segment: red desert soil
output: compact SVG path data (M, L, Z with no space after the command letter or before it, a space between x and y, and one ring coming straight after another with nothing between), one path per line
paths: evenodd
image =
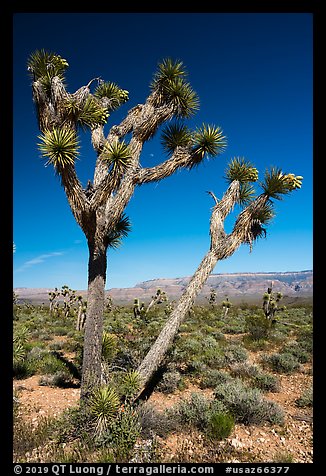
M312 415L309 410L296 407L294 402L311 383L312 376L299 373L289 376L280 376L281 382L281 392L264 394L267 398L280 404L286 412L285 426L272 426L268 424L257 426L248 426L237 424L229 438L219 444L223 447L228 446L233 450L232 454L236 454L235 458L229 460L229 462L246 462L243 456L247 455L250 461L261 462L269 462L281 457L290 456L293 462L312 462L313 458L312 441ZM34 376L27 379L14 381L14 388L19 391L19 399L24 411L36 426L39 416L56 416L66 409L78 404L80 389L63 389L38 385L39 376ZM199 448L204 444L202 435L193 431L193 434L173 434L164 440L160 439L165 448L166 461L182 462L177 458L187 452L187 457L191 462L191 454L198 455ZM182 399L190 396L192 392L200 392L209 397L213 392L208 389L202 390L190 383L188 388L181 392L177 391L173 394L165 395L159 392L154 392L150 398L150 402L160 411L172 406Z
M227 462L300 462L311 463L313 459L312 438L312 410L308 408L299 408L295 405L295 401L312 383L311 364L302 365L302 371L291 375L284 375L274 374L280 378L281 388L278 393L265 393L265 397L281 405L286 414L284 426L266 424L258 426L246 426L242 424L237 424L229 438L217 444L220 453L222 448L228 449L229 458ZM14 380L14 387L18 392L19 400L22 407L22 413L36 425L40 417L56 417L63 411L78 404L80 392L79 388L58 388L38 385L39 376L33 376L22 380ZM197 432L187 433L169 435L165 440L159 439L164 448L165 461L182 462L191 461L195 462L201 452L202 462L220 462L217 449L215 455L209 454L206 458L214 458L205 460L205 445L203 435ZM199 392L209 398L214 392L210 389L203 390L189 382L187 389L166 395L159 392L153 392L149 400L160 412L176 404L182 399L189 397L192 392ZM249 363L255 363L259 357L259 352L249 352Z

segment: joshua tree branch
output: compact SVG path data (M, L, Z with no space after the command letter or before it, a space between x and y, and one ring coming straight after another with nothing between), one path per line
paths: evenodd
M171 175L180 168L190 166L192 162L193 156L190 148L184 147L177 147L175 151L169 159L154 167L149 168L139 169L135 174L134 179L137 185L141 185L147 183L155 181L159 181Z

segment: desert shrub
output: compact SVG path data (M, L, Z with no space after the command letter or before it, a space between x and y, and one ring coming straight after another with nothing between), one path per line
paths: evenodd
M289 353L296 357L299 362L301 363L305 363L309 361L310 359L310 355L299 342L295 341L294 341L287 343L282 349L282 353Z
M54 420L49 418L43 417L38 420L38 425L36 426L29 420L22 418L20 407L19 396L16 395L15 402L13 409L13 452L14 462L26 462L26 453L33 450L35 448L42 445L52 436L54 428Z
M280 383L279 379L275 376L274 375L262 372L260 372L253 376L252 383L252 385L258 388L263 391L270 392L279 392L280 388Z
M232 379L231 375L225 371L216 369L207 369L202 375L200 382L200 388L214 388L221 383L224 383Z
M214 439L219 440L229 436L234 426L234 418L227 410L222 402L215 400L211 400L198 393L193 393L189 399L183 400L175 407L170 411L182 429L185 425L189 427L193 427L203 432L208 439Z
M138 414L132 406L125 406L118 414L118 415L100 437L98 440L98 446L106 446L112 449L115 462L128 462L131 458L135 444L140 435L141 431L140 419Z
M93 416L90 412L88 407L85 403L80 405L66 409L57 419L55 427L55 437L57 444L66 443L77 440L90 443L94 441L93 435L94 425L94 420Z
M66 336L68 334L69 330L65 327L61 326L58 326L53 329L53 334L57 336Z
M261 390L266 391L275 392L279 391L280 385L279 379L275 376L271 374L265 373L260 370L258 366L249 364L246 362L242 362L244 363L235 364L230 367L230 371L233 377L241 378L247 381L251 386L259 388Z
M246 324L246 330L249 334L253 340L265 339L269 336L271 328L270 321L260 314L256 314L252 315L247 315L245 320Z
M313 350L313 332L312 327L311 325L307 325L297 333L297 341L301 348L307 352L311 353Z
M281 408L276 404L263 398L260 392L257 388L251 388L246 386L240 379L237 378L232 381L227 382L217 387L214 392L215 397L218 401L222 402L234 417L236 421L247 425L254 424L260 424L266 421L273 423L282 424L284 416Z
M53 341L55 342L50 343L48 347L50 349L48 350L58 351L63 349L64 345L63 343L58 341Z
M226 317L226 322L223 323L223 327L221 329L223 333L230 334L241 334L245 332L246 330L245 325L245 321L241 315L237 316L230 316L228 315L227 319Z
M210 414L207 425L206 434L209 439L217 440L221 440L228 437L231 433L234 427L235 422L233 417L231 414L223 412L214 411Z
M250 335L245 335L243 338L243 346L248 350L255 352L259 351L264 350L269 346L269 342L264 338L255 339Z
M274 456L272 460L272 462L277 463L293 463L294 461L293 455L292 454L286 451L278 451Z
M161 437L165 437L169 433L175 430L177 425L174 417L172 417L170 413L166 411L162 412L157 410L150 402L140 404L137 408L137 412L139 416L141 428L141 436L147 438L151 437L153 433Z
M187 424L186 425L195 427L201 430L206 429L208 424L209 419L212 412L221 412L225 411L225 406L219 402L207 398L199 393L192 393L190 398L181 400L173 410L175 416L181 425Z
M161 380L157 386L157 390L163 393L172 393L179 388L179 387L182 382L182 378L181 374L177 371L168 371L170 372L165 372Z
M262 362L264 366L268 366L274 371L280 373L284 373L289 374L296 371L300 368L300 364L297 358L293 354L286 352L282 353L274 353L270 355L264 355L262 358Z
M258 366L250 364L247 362L239 362L241 363L236 363L230 366L230 371L233 377L247 378L251 378L256 376L259 372Z
M205 347L205 343L203 343L203 347L201 351L201 354L198 356L201 361L209 367L214 368L219 368L223 366L224 366L225 358L225 354L220 346L216 345L214 346L216 347L211 346Z
M236 344L231 344L227 346L226 346L224 350L224 356L225 364L229 365L233 364L237 362L243 362L248 359L248 354L246 350L243 347Z
M37 367L38 373L45 375L53 375L59 372L69 372L69 370L65 364L65 363L58 359L55 354L49 352L42 355L41 359L37 362Z
M295 400L295 404L299 407L312 407L313 405L313 387L311 386L304 391L299 398Z
M73 385L73 381L70 374L68 372L64 371L59 371L57 372L56 372L52 375L44 375L40 377L38 382L40 386L47 386L63 388L71 387Z

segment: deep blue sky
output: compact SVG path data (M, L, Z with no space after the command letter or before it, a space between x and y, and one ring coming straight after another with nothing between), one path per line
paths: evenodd
M180 171L166 180L138 188L126 211L132 221L132 231L119 250L109 252L107 288L133 286L139 281L160 277L174 277L192 275L209 246L209 220L212 201L205 191L212 189L219 198L225 190L224 172L230 158L241 155L254 163L262 179L266 167L277 165L285 171L304 176L303 187L275 205L277 215L269 227L267 237L256 244L252 252L244 245L230 258L217 264L215 273L231 272L288 271L312 269L312 170L313 166L312 111L312 28L313 16L309 13L101 13L29 13L14 15L13 73L14 82L14 240L16 247L14 258L14 287L59 287L66 284L75 289L86 289L88 252L85 237L73 218L60 183L50 166L46 168L37 148L38 129L31 91L31 82L26 69L27 58L34 50L43 48L58 53L69 62L67 77L68 91L73 92L92 78L100 76L105 80L113 81L129 91L129 102L110 116L109 127L119 122L131 107L146 100L150 83L158 62L167 57L183 60L187 68L190 83L200 97L201 109L187 124L191 127L205 123L220 125L228 139L228 147L222 155L190 171ZM86 135L76 169L83 184L93 177L95 155ZM158 135L144 146L141 164L148 167L165 159ZM226 222L226 231L231 231L234 215Z

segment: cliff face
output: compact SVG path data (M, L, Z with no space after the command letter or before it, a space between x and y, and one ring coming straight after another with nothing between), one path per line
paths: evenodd
M292 298L299 297L311 297L313 293L313 271L286 272L246 273L214 274L210 275L198 299L203 299L208 296L212 288L216 291L218 299L228 296L243 301L261 298L272 280L273 282L273 289L277 292L282 292L284 296L288 296ZM107 291L111 296L114 302L119 303L132 303L134 298L138 298L142 301L149 301L159 288L166 292L170 300L177 299L181 294L189 282L191 276L187 277L173 278L160 278L138 283L133 288L112 288ZM52 289L44 289L16 288L15 291L19 299L39 303L41 302L48 303L48 293ZM78 291L78 294L83 294L86 299L87 291Z
M246 300L246 298L261 297L273 280L273 289L291 297L308 297L313 295L313 271L301 271L299 272L279 272L257 273L244 273L214 274L210 275L198 298L203 298L209 295L211 288L215 290L218 297L223 297L226 295L241 298L241 300ZM114 288L109 291L113 299L122 299L126 298L131 299L137 297L144 300L148 299L159 289L167 293L170 300L178 298L189 282L192 277L188 277L155 279L139 283L135 287L126 289L120 289Z

